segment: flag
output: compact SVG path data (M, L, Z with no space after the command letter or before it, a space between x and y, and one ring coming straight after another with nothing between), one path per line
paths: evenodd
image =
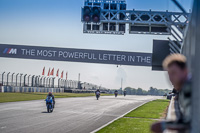
M58 68L56 76L58 77L59 75L59 70Z
M68 79L67 76L68 76L68 72L66 72L66 81Z
M44 76L45 74L45 66L43 69L42 75Z
M49 67L48 75L46 76L50 76L50 69Z
M63 75L64 71L62 71L61 76L62 79L63 77Z
M54 68L53 68L50 74L50 75L54 76Z

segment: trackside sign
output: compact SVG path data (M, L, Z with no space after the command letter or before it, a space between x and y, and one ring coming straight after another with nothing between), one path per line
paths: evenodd
M0 57L14 58L29 59L45 60L62 61L77 62L94 63L111 64L120 65L124 65L145 66L151 66L152 62L152 54L150 53L141 53L131 52L111 51L98 50L82 49L63 48L49 47L29 46L22 45L18 45L0 44Z

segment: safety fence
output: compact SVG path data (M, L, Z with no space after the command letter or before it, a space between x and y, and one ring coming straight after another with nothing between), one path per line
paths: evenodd
M110 89L89 83L85 83L87 82L82 83L81 81L71 80L67 80L59 78L53 77L48 77L37 75L32 75L17 73L16 73L4 72L0 74L0 86L4 86L21 87L32 87L49 88L63 88L66 90L74 89L83 90L94 90L99 89L102 91L107 91Z

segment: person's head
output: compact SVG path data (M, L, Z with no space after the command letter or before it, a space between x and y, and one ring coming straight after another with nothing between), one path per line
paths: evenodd
M52 92L49 92L48 95L52 95Z
M186 60L186 57L184 55L180 54L172 54L167 57L166 58L163 62L163 68L168 71L170 81L171 81L175 88L175 89L179 90L180 88L187 78L188 72Z

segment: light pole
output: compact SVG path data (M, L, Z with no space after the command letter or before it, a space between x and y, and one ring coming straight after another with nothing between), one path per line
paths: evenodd
M76 89L75 84L73 83L75 83L73 79L72 84L74 89Z
M78 76L78 81L80 81L80 72Z

